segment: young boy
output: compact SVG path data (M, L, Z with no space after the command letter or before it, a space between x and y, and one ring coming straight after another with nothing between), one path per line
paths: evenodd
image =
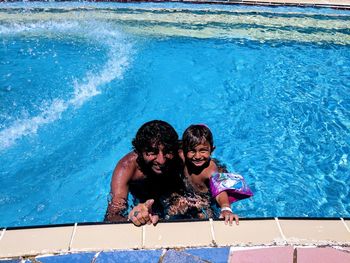
M182 215L192 218L209 218L214 216L214 212L212 208L214 201L209 189L210 179L213 174L220 172L226 172L219 169L216 163L211 159L211 155L215 148L211 131L206 125L198 124L200 125L190 125L185 131L182 138L182 149L178 152L184 163L183 179L185 184L186 192L184 196L178 196L169 203L173 204L168 208L168 215ZM234 219L238 226L239 220L237 215L233 213L231 209L228 195L226 191L223 191L214 198L221 209L219 218L225 218L225 225L229 222L231 226Z

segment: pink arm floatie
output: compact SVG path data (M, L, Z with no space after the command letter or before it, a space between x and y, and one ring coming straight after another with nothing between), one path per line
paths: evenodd
M216 173L211 176L210 181L210 189L213 197L215 197L223 191L226 191L228 195L230 203L253 196L252 192L241 175L230 173Z

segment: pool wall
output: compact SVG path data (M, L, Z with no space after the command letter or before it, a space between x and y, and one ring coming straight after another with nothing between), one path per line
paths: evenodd
M228 4L251 5L275 6L295 6L314 7L342 9L346 9L350 10L350 0L270 0L261 0L257 1L251 0L196 0L175 0L163 1L159 0L147 1L123 0L113 0L105 1L95 0L94 2L129 2L127 3L136 2L176 2L187 3L218 4Z
M130 223L107 224L103 223L79 223L63 225L57 225L30 227L6 228L1 229L0 250L0 259L11 258L30 258L50 254L54 255L72 253L127 250L146 250L204 248L237 247L255 247L259 246L268 247L304 246L327 247L339 247L350 248L350 218L333 218L327 219L311 218L257 218L255 219L241 219L239 225L226 225L220 220L161 222L156 226L150 225L136 227Z

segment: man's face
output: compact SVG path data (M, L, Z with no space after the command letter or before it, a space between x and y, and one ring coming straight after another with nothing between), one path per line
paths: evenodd
M142 153L142 156L146 165L155 173L157 174L161 174L165 171L168 164L168 161L173 159L174 157L174 153L166 149L165 149L163 145L158 145L160 146L154 146L149 149L148 149Z

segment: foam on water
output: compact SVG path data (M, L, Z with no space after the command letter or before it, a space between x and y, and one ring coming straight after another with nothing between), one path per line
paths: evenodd
M113 30L108 30L110 25L99 23L80 23L68 21L70 22L38 22L27 24L10 24L10 26L0 26L0 35L14 35L24 33L41 37L46 37L49 35L59 37L79 34L89 40L100 44L102 43L108 47L108 60L98 73L87 72L86 76L81 79L75 79L72 84L73 90L71 98L67 100L56 98L51 101L44 101L45 106L41 107L41 113L35 116L16 120L11 124L0 131L0 150L3 150L13 145L15 141L24 136L35 134L43 126L51 123L61 118L62 114L70 107L81 107L86 101L95 96L100 94L102 86L117 78L122 78L124 72L130 61L131 47L131 43L125 44L123 36L119 31Z

